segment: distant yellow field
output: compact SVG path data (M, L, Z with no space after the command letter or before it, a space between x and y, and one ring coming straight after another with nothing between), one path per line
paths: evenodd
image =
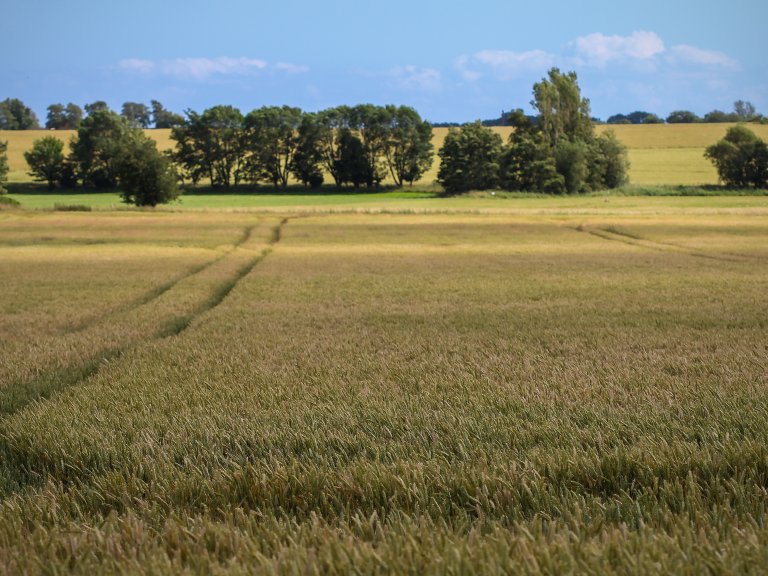
M711 163L704 158L704 149L721 138L732 124L660 124L656 125L634 125L598 126L597 131L613 130L621 141L628 146L631 165L630 170L630 183L642 185L693 185L717 183L717 174ZM0 141L9 141L8 156L10 168L9 181L14 182L31 181L23 153L30 148L35 140L47 135L53 135L68 143L75 131L57 131L35 130L31 131L0 131ZM146 130L147 134L158 142L158 147L163 150L172 148L173 143L170 138L170 129ZM435 128L433 140L436 152L442 144L448 131L448 128ZM435 181L438 169L437 158L432 168L419 183L430 184ZM749 125L750 129L763 139L768 141L768 125ZM493 128L507 141L511 128Z

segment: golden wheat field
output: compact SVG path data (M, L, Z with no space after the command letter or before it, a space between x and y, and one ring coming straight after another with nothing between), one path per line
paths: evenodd
M717 183L717 174L712 164L703 157L704 149L724 136L729 124L661 124L657 125L635 125L597 126L598 132L611 129L629 149L631 183L641 185L700 185ZM9 178L11 182L31 181L23 155L24 151L30 149L34 140L47 135L53 135L68 143L75 131L40 131L0 131L0 141L9 141L8 156L10 168ZM159 150L171 149L175 143L170 139L170 130L146 130L147 134L157 141ZM437 155L432 168L417 184L426 185L434 183L439 166ZM436 154L447 134L448 128L435 128L433 140ZM754 131L762 138L768 140L768 125L749 125L750 129ZM510 132L510 128L493 128L506 140Z
M260 211L76 212L0 210L0 274L6 286L0 304L0 573L311 574L760 574L768 564L768 209L764 198L631 198L563 198L548 204L450 204L451 212L431 201L420 208L332 210L298 207Z

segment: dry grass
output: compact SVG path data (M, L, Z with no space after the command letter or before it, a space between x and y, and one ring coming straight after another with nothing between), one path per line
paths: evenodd
M231 214L230 248L222 258L129 313L107 314L71 336L70 347L82 347L117 325L133 339L113 340L117 351L65 356L58 370L72 371L48 400L38 402L23 381L5 381L0 396L7 408L0 424L0 572L379 573L758 573L768 564L766 518L768 481L767 260L768 220L764 213L650 215L606 210L580 215L293 215L286 221ZM25 266L9 245L0 248L0 260L12 276ZM115 237L148 224L139 215L115 228ZM161 227L147 228L145 241L168 249ZM146 258L147 281L161 277L164 261ZM63 215L24 215L30 228ZM19 351L15 361L36 364L43 375L49 361L25 360ZM81 228L103 216L77 214ZM255 228L247 239L240 234L248 217ZM48 291L68 290L66 280Z

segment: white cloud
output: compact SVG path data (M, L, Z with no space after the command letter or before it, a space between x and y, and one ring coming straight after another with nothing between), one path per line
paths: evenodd
M234 58L222 57L213 59L209 58L182 58L171 60L165 60L160 63L160 68L163 74L198 80L202 80L214 75L243 75L266 68L268 64L263 60L247 58Z
M279 62L274 65L274 69L285 72L290 74L294 74L305 73L309 71L309 67L302 65L298 65L290 63Z
M598 32L577 38L574 43L577 60L582 64L601 67L612 61L624 61L628 60L643 61L651 61L666 51L664 43L656 33L644 31L635 31L630 36L606 35Z
M203 57L199 58L180 58L155 61L132 58L119 61L119 68L132 72L146 74L156 73L179 78L197 80L204 80L214 76L243 76L270 69L276 71L291 74L305 73L310 69L305 66L282 62L271 65L264 60L244 57L235 58L229 57L210 58Z
M431 91L438 91L442 88L441 74L438 70L431 68L421 68L411 65L397 67L390 70L387 75L393 79L400 88L408 90Z
M670 63L688 63L729 68L738 68L738 62L721 52L706 50L687 45L676 45L671 48L668 54L667 58Z
M489 70L495 78L505 80L511 79L522 72L534 71L543 73L546 69L554 65L556 57L542 50L534 50L522 52L517 52L505 50L489 50L478 51L471 56L461 55L456 61L456 66L466 81L474 81L480 78L484 73L478 70Z
M145 73L151 72L154 69L155 65L154 61L132 58L130 59L125 59L120 61L119 66L121 69Z

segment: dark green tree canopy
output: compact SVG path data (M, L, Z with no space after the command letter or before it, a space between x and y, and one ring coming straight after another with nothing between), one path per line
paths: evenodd
M150 126L151 117L149 108L144 103L129 102L125 102L122 106L121 114L128 122L131 126L145 129Z
M64 143L59 139L53 136L46 136L42 138L34 141L32 148L24 153L25 159L30 168L30 174L38 180L47 182L50 189L53 189L57 184L61 182L64 170L65 159L64 150Z
M253 181L266 180L277 186L287 187L290 175L299 145L299 130L302 118L302 111L298 108L286 106L278 107L270 106L254 110L245 117L245 146L249 154L248 171Z
M185 120L183 116L167 110L163 106L158 100L151 100L151 110L152 122L157 129L165 129L177 127L183 125Z
M678 110L673 112L666 118L666 122L671 124L674 123L696 123L702 121L697 115L690 111L684 110Z
M473 190L483 190L495 188L499 185L500 163L503 143L501 137L489 128L485 127L479 122L467 124L458 129L450 129L438 154L441 160L437 179L449 195Z
M71 151L70 160L77 169L77 174L79 178L86 187L99 188L114 188L117 184L116 162L119 156L122 141L128 132L132 130L124 118L113 112L105 110L99 110L93 112L82 121L77 133L70 144Z
M65 106L62 104L53 104L47 107L47 118L45 127L48 129L65 130L73 130L78 129L83 116L83 112L81 108L75 104L70 103Z
M141 132L134 130L126 134L121 143L120 154L115 165L119 183L121 196L126 203L138 206L146 206L153 207L157 205L170 202L178 197L177 178L170 159L157 150L156 143Z
M738 125L728 129L725 137L715 144L706 149L705 157L712 161L717 169L720 180L727 186L746 188L768 188L768 144L743 125Z
M98 112L106 112L110 111L108 104L104 101L100 100L89 104L85 104L85 113L89 116L91 116Z
M202 114L192 111L187 111L187 118L184 124L172 129L171 138L177 142L173 157L185 175L195 183L207 178L213 187L227 187L238 184L244 176L245 158L244 118L239 110L231 106L216 106L205 110Z
M400 187L406 182L412 183L420 178L431 167L433 160L432 127L430 123L423 121L415 109L405 106L387 106L385 110L386 116L386 129L387 133L384 139L383 153L388 170L394 181L396 186Z
M321 165L322 161L322 156L320 144L322 133L322 126L318 115L311 113L303 113L297 135L298 141L291 169L294 177L306 186L316 188L322 185L324 177Z
M8 98L0 103L0 129L5 130L22 130L37 129L40 127L37 117L33 111L20 100Z

